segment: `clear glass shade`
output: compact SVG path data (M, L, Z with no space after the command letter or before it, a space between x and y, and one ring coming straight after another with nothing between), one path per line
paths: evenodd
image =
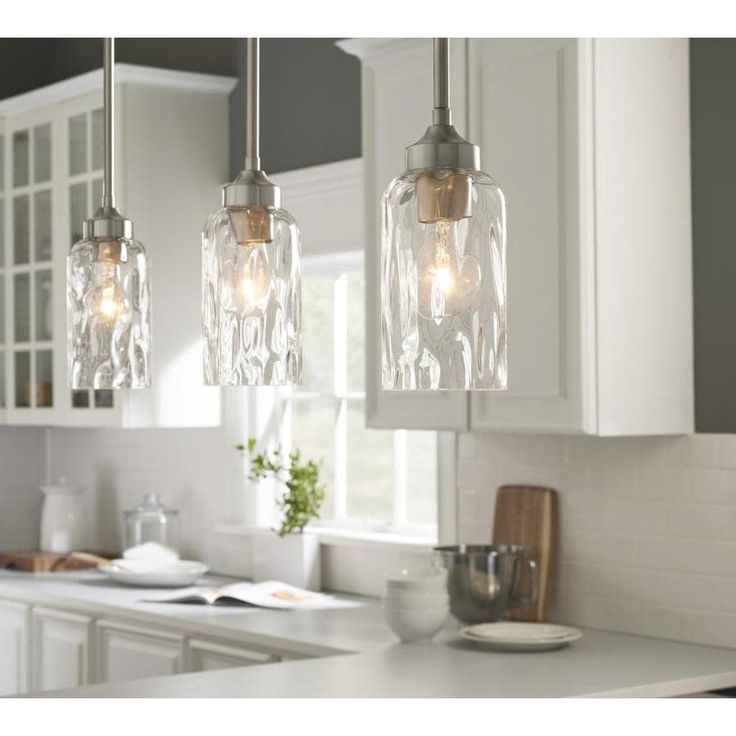
M151 347L149 266L144 248L138 241L126 239L101 240L90 238L79 241L72 247L67 260L67 320L70 387L74 389L144 388L150 386L150 357Z
M503 390L507 385L506 311L506 236L505 203L502 191L491 177L479 171L425 169L409 171L392 182L384 196L381 277L382 386L386 390L444 389Z
M204 365L205 383L213 385L299 385L302 380L300 255L299 229L293 219L285 210L268 207L227 207L214 212L206 222L202 238Z

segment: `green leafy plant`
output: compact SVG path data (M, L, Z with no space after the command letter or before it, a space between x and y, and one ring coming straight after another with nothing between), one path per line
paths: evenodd
M275 479L286 487L286 491L278 502L279 509L284 512L278 534L281 537L291 533L301 533L310 521L319 517L320 509L325 497L325 486L319 482L319 464L312 460L302 461L299 450L293 450L285 460L281 448L261 453L255 453L256 442L255 438L250 438L246 445L240 444L235 447L247 456L250 462L249 479L254 480L262 480L270 477Z

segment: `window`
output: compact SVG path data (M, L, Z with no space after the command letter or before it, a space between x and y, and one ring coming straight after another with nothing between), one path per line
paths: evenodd
M436 536L437 500L437 433L428 431L374 430L365 428L365 333L364 282L362 252L302 259L302 287L304 384L284 398L282 434L285 446L299 449L304 457L318 459L327 488L327 495L319 525L427 536Z

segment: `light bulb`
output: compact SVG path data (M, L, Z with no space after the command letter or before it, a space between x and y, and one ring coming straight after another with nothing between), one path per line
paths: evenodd
M125 292L120 282L120 276L118 264L113 260L102 259L95 262L94 267L92 288L89 292L85 301L91 319L100 326L110 327L130 319L130 311Z
M446 220L439 220L424 226L424 241L417 256L417 288L418 310L421 315L439 322L442 318L463 312L473 305L477 299L480 287L481 277L479 260L473 255L460 256L458 246L458 221Z
M237 245L237 254L234 265L230 273L226 275L229 307L242 315L262 313L266 309L270 295L273 275L266 248L264 242L253 245Z

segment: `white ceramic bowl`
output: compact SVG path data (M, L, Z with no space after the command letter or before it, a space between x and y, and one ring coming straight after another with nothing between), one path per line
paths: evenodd
M389 606L384 606L384 613L385 619L390 629L404 642L411 642L431 639L442 627L448 618L449 610L447 606L419 609L402 609Z
M446 591L432 592L404 592L398 593L387 591L384 597L384 602L388 604L411 607L432 607L444 605L449 607L449 596Z
M386 588L393 590L445 590L447 581L447 571L443 569L426 569L418 571L412 572L405 570L396 571L388 576L386 583Z

